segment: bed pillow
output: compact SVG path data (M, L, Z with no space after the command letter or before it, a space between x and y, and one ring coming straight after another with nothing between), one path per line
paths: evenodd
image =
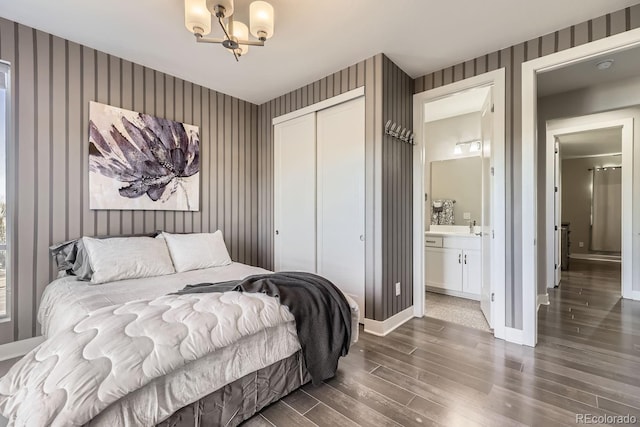
M163 239L158 239L150 237L133 237L102 239L83 237L82 241L88 257L93 274L90 283L97 284L122 280L166 275L176 273L166 244Z
M56 263L57 269L59 273L59 277L66 275L70 275L77 276L78 280L86 281L90 281L93 273L81 238L56 244L49 247L50 252ZM100 239L104 239L128 237L155 237L162 232L152 232L154 233L135 234L116 236L99 236L94 238Z
M232 261L230 257L223 238L222 232L219 230L213 233L172 234L164 232L162 234L167 244L176 271L180 272L229 265Z

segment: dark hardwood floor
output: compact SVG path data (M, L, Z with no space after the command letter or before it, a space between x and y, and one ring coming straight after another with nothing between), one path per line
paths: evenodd
M488 333L430 318L414 319L382 339L361 332L360 340L341 361L337 376L319 387L306 386L267 408L246 422L244 426L429 426L433 425L454 426L561 426L576 425L576 414L640 416L640 302L620 300L620 264L572 262L571 271L564 273L560 288L550 291L551 305L541 307L539 314L539 345L534 349L496 340Z

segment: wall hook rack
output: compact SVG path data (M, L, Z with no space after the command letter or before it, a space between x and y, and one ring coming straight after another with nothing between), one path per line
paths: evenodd
M385 125L385 134L389 135L399 140L410 144L415 146L414 138L415 134L413 131L403 127L390 120L388 120Z

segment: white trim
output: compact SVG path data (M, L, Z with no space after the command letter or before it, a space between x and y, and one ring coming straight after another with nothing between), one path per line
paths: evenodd
M10 360L14 358L23 356L32 350L39 345L45 340L43 336L39 336L31 338L0 345L0 361Z
M299 109L287 114L273 118L271 123L274 125L311 113L326 109L331 107L365 95L365 90L364 85L360 87L352 90L300 109Z
M593 261L604 262L621 263L621 257L612 255L593 254L583 253L576 253L568 255L570 259L584 260Z
M543 305L550 305L549 294L547 293L543 294L539 294L537 298L537 310L539 310L540 306Z
M506 327L505 330L505 340L509 342L522 345L523 343L523 330Z
M383 321L378 321L370 319L364 318L364 332L378 336L385 336L394 330L414 317L414 307L411 306Z
M620 152L614 152L612 153L608 153L589 155L564 156L563 155L562 160L582 159L587 158L609 157L614 156L620 156L623 154Z
M424 314L424 286L425 282L424 261L424 238L425 219L424 198L425 148L423 130L424 107L425 103L479 87L492 85L494 105L494 131L493 150L494 184L492 190L494 196L494 205L490 208L494 214L494 224L495 238L492 244L492 282L494 286L495 302L492 307L492 315L495 337L508 340L505 335L506 293L506 217L505 116L506 103L505 94L505 68L496 70L423 92L414 95L414 128L416 132L413 167L413 210L414 302L414 315L421 318Z
M523 343L529 346L535 346L537 339L537 315L536 311L537 291L537 262L536 235L537 231L536 208L536 172L535 163L537 155L536 149L537 127L537 73L563 67L605 53L610 53L626 49L640 44L640 29L635 29L526 62L522 63L522 148L521 152L522 160L521 172L522 180L521 196L522 200L522 234L521 271L523 319Z

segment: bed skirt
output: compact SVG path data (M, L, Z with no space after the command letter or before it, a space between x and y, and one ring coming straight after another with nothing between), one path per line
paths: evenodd
M252 416L263 408L289 394L311 380L304 363L303 352L299 351L287 358L240 378L197 401L177 411L157 426L162 427L175 427L236 426Z

